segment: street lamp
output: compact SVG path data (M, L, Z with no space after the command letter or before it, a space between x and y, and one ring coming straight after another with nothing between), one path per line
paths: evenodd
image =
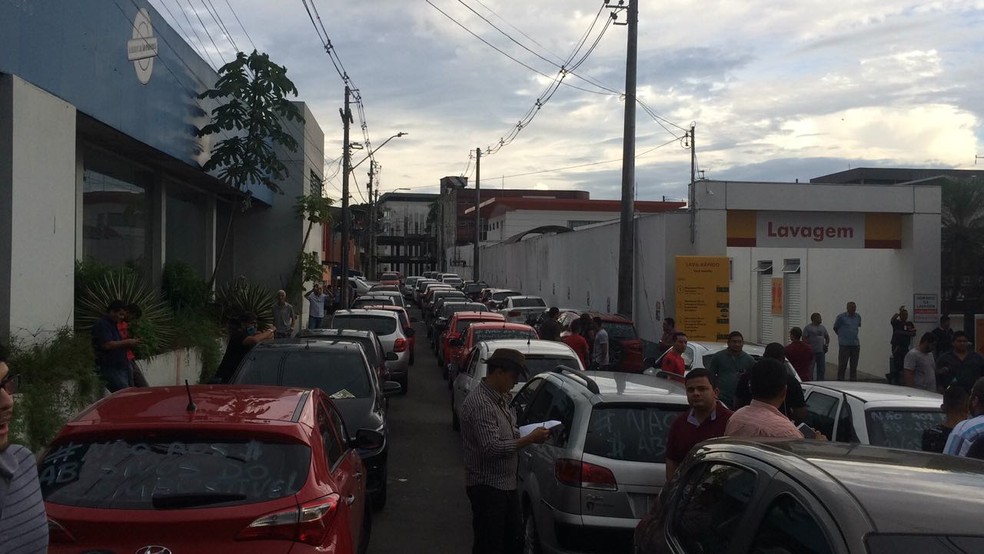
M373 189L374 179L378 165L373 159L368 173L369 179L368 188L369 218L368 241L368 273L371 278L375 277L376 266L375 261L376 253L375 242L376 199L378 196L378 187L374 198ZM401 132L391 136L384 141L377 147L371 150L367 156L351 167L350 171L356 168L368 159L372 158L375 153L386 145L391 139L403 137L409 133Z

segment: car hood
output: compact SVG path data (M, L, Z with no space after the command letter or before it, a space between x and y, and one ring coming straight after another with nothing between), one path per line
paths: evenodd
M348 432L354 439L356 432L360 429L378 430L386 435L386 430L384 426L384 418L382 414L373 410L374 406L374 398L348 398L346 399L333 399L334 403L339 410L345 423Z

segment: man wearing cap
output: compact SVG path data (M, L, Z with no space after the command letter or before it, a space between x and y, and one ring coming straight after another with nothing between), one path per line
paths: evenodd
M509 392L527 372L525 357L517 350L499 348L486 360L487 374L478 387L472 390L462 404L460 416L466 474L466 490L473 512L473 554L513 553L523 551L523 537L520 505L517 490L518 451L531 444L544 442L550 434L546 428L538 428L524 437L519 436L515 415L509 405Z

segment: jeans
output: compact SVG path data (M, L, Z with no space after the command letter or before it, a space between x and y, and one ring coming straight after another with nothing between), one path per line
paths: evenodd
M312 329L316 329L321 328L323 318L317 317L309 316L308 324L308 328Z
M850 381L857 381L857 368L860 350L860 345L852 346L839 346L838 359L838 380L844 381L845 375L845 371L850 363Z
M129 366L123 367L108 367L98 366L97 372L101 379L105 382L106 386L110 393L127 388L131 386L131 370Z
M814 352L815 370L814 379L820 381L825 380L826 358L826 352L822 351Z
M474 485L466 488L467 495L471 503L473 518L472 524L474 537L472 554L509 554L522 552L524 545L520 502L516 490L507 491L484 485Z

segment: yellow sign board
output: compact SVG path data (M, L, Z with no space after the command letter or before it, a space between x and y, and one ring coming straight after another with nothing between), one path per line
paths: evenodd
M690 340L721 342L726 341L729 332L730 294L729 290L730 274L730 261L728 257L692 256L676 256L676 323L678 328L686 333Z

